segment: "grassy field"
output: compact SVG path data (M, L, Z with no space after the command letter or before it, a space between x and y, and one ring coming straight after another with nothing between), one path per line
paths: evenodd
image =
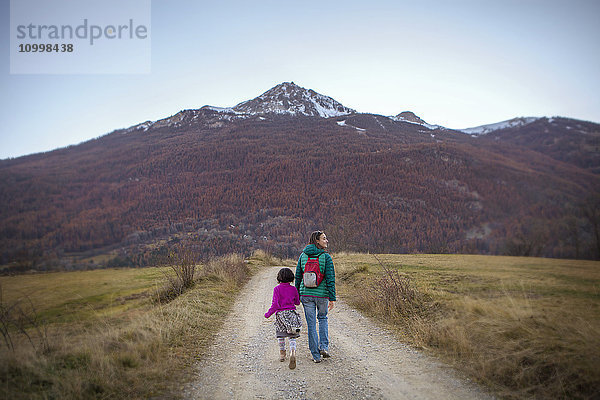
M391 326L405 339L442 357L481 382L485 383L503 398L600 398L600 266L600 262L531 258L464 255L392 255L334 254L341 296L353 305Z
M3 300L8 303L26 298L32 301L41 319L55 323L67 322L101 316L112 316L129 309L138 307L156 287L160 282L165 269L155 268L145 269L109 269L85 271L8 276L0 276L0 283L3 293Z
M121 269L68 272L0 277L2 322L20 320L14 310L20 307L25 315L36 315L35 325L25 319L31 342L12 325L8 330L12 344L12 348L5 342L0 344L0 398L13 399L78 399L85 398L110 399L144 399L159 395L176 398L182 383L189 378L190 367L199 358L231 307L239 289L247 277L260 266L274 261L263 254L244 262L240 257L230 256L199 267L195 286L167 304L155 301L155 295L164 284L169 268ZM18 307L11 310L15 316L11 320L6 314L15 303Z
M591 261L461 255L392 255L334 254L339 296L351 304L387 324L403 339L441 357L492 389L502 397L511 399L548 398L600 399L600 263ZM245 263L238 257L226 258L200 268L195 286L169 303L157 303L153 298L164 281L165 268L99 270L0 277L3 313L9 305L20 304L25 313L36 314L39 333L29 325L32 342L12 328L13 350L1 342L0 353L0 398L21 399L129 398L174 397L215 333L248 275L263 265L278 265L282 262L259 253Z

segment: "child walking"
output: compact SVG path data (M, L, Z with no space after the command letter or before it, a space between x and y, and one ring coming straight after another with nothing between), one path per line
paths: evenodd
M296 311L296 305L300 305L299 295L296 287L290 284L294 279L294 273L288 268L283 268L278 272L277 279L279 283L273 290L273 296L271 308L264 314L265 318L269 318L274 312L276 316L274 324L276 329L276 336L278 340L280 351L280 362L285 361L286 354L285 337L289 338L290 356L289 369L296 369L296 339L299 335L301 324L300 316Z

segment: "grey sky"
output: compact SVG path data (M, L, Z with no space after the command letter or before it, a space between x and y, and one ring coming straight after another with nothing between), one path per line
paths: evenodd
M291 81L329 96L358 111L394 115L407 110L412 111L428 122L454 128L463 128L501 121L519 116L562 116L600 122L600 23L600 1L497 1L330 1L278 2L152 0L151 48L151 74L99 75L9 75L9 0L0 0L2 38L0 45L4 59L0 76L1 98L0 158L13 157L78 143L139 122L167 117L183 109L200 107L204 105L229 106L256 96L282 81Z

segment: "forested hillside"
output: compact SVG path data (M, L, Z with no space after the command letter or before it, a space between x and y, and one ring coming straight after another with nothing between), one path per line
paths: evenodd
M0 161L0 262L12 270L131 265L140 266L154 263L167 252L169 243L184 243L207 255L263 248L283 256L295 257L311 229L325 229L329 234L332 249L380 252L459 252L489 254L513 254L576 258L598 258L597 215L584 211L598 209L594 195L600 188L598 168L571 155L545 154L515 140L475 137L442 128L431 130L420 125L369 114L357 114L327 118L286 115L256 115L243 118L206 108L185 111L164 120L117 131L89 142L46 153Z

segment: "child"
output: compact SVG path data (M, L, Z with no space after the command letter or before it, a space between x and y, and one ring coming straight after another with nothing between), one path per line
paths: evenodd
M273 296L271 308L264 314L265 318L269 318L274 313L276 313L275 326L280 349L280 362L285 361L286 352L285 347L285 338L289 337L290 356L289 369L295 369L296 365L296 339L299 335L301 324L300 316L296 311L296 305L300 305L299 295L296 287L290 284L294 279L294 273L288 268L283 268L278 272L277 279L279 283L273 290Z

